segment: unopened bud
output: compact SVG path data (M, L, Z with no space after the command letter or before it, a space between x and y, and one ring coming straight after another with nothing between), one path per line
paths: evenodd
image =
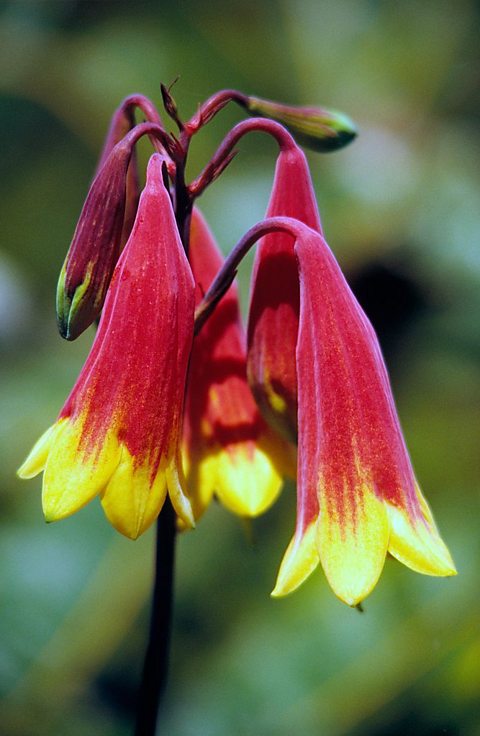
M297 141L306 147L321 152L328 152L338 150L352 141L357 136L357 128L351 119L342 113L315 107L303 107L291 106L251 96L245 99L244 105L251 115L270 118L282 124L290 131Z
M57 289L57 320L60 333L66 340L74 340L99 316L120 250L125 211L127 170L133 148L132 141L128 138L113 147L93 181L84 205L68 252L60 276Z

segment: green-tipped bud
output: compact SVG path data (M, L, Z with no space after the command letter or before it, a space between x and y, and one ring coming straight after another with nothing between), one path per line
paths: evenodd
M136 215L139 196L139 187L135 143L145 132L155 139L164 131L158 112L151 101L142 95L136 94L125 98L113 116L100 158L95 177L82 210L72 241L59 278L56 303L59 333L66 339L73 340L99 317L116 262L131 232ZM140 108L149 122L135 126L135 107Z
M315 107L299 107L286 105L272 101L251 96L245 98L244 105L251 115L270 118L284 125L299 143L313 150L320 152L328 152L337 150L345 146L357 136L357 129L352 120L342 113Z
M72 241L59 277L56 302L58 327L61 335L68 340L75 340L100 314L113 271L120 253L125 210L127 171L133 145L128 137L112 148L92 184L80 216Z

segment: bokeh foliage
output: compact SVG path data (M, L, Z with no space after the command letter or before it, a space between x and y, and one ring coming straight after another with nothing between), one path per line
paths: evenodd
M327 237L379 332L391 373L400 414L417 473L461 573L456 579L438 580L417 576L391 560L362 614L344 607L332 595L319 571L291 598L274 602L268 595L294 523L294 488L287 485L278 505L253 525L254 545L236 518L214 506L195 531L179 539L176 611L171 679L161 732L177 736L404 735L479 736L480 684L478 503L480 402L480 263L478 43L479 5L472 0L381 1L371 0L212 0L207 3L183 0L177 3L69 0L8 1L0 5L0 124L2 135L0 218L1 465L0 647L1 730L11 736L100 733L120 736L131 732L134 703L147 629L153 534L133 543L114 535L95 502L69 520L47 527L41 517L38 479L28 486L15 480L14 471L39 433L53 421L80 368L93 333L70 345L57 338L53 309L56 278L78 216L112 110L125 95L136 90L159 100L159 84L181 75L174 94L186 116L211 92L227 86L297 104L321 104L346 111L360 124L361 136L349 149L330 156L309 155ZM202 207L225 251L264 213L274 166L275 145L258 134L241 142L238 159L202 199ZM240 113L226 108L199 136L192 150L191 173L197 172ZM241 274L243 297L248 293L248 267Z

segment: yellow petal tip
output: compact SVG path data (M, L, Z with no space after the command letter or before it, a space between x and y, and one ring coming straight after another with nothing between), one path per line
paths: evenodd
M44 470L53 441L61 426L65 420L60 420L46 430L41 436L34 446L25 460L18 469L16 474L21 479L31 479L40 473Z
M195 519L191 503L183 489L185 484L183 472L181 468L181 464L180 460L177 456L165 469L165 475L170 499L173 507L178 517L183 523L185 528L191 529L195 528Z
M275 586L270 595L275 598L286 596L291 593L299 587L309 576L315 569L319 562L319 555L316 544L316 523L312 522L301 535L295 535L292 539L286 551L282 561Z
M387 515L383 501L379 500L367 485L363 484L358 489L359 499L356 517L346 516L342 519L325 504L317 528L317 543L324 572L333 591L338 598L351 607L355 607L371 593L378 581L385 561L389 537L389 525Z
M110 523L124 536L134 541L150 527L157 518L163 506L167 491L167 485L164 467L161 463L152 481L150 463L139 464L126 446L122 444L120 460L105 489L101 494L101 501L103 509Z
M271 458L263 448L248 442L239 442L228 446L218 451L211 452L196 462L194 472L190 468L187 478L192 478L192 491L197 518L206 507L215 493L227 510L242 517L254 518L268 510L276 500L282 488L283 480Z
M412 570L422 574L441 577L451 577L458 573L449 551L439 534L430 511L418 488L417 490L424 518L414 520L403 510L387 504L387 512L389 517L391 528L389 547L389 553Z

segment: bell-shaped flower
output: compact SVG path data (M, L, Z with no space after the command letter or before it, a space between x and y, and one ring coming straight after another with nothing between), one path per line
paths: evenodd
M415 572L446 577L456 572L449 553L438 533L430 511L416 481L400 427L385 366L374 330L346 282L337 263L322 236L312 230L302 228L295 247L299 278L300 316L296 352L286 358L296 362L298 389L298 496L296 531L283 560L273 595L284 595L298 587L320 562L336 595L350 605L356 605L371 592L381 573L387 551Z
M146 186L142 194L133 230L113 274L96 337L83 369L55 424L42 436L19 471L20 477L32 477L43 470L43 508L48 522L69 516L100 494L105 514L117 529L130 538L137 538L158 516L168 492L174 509L186 526L194 524L190 503L182 487L182 474L179 446L186 375L193 334L194 304L194 281L178 233L169 194L163 183L161 155L155 154L149 161Z
M262 237L257 246L252 277L252 288L248 327L248 378L258 405L267 421L291 441L296 441L297 423L297 386L295 361L290 360L295 351L298 330L299 308L299 289L293 236L286 232L275 232ZM281 215L293 217L321 233L320 218L306 158L302 150L293 144L280 152L277 162L273 187L267 211L268 218Z
M185 409L183 440L184 467L196 518L200 516L215 494L228 509L242 516L255 516L266 510L278 496L282 485L282 471L293 450L277 439L261 417L248 385L246 377L246 352L245 339L241 323L236 285L233 284L194 339L189 369ZM199 303L222 265L223 258L204 219L198 210L194 208L191 226L189 256L196 285L196 299Z

